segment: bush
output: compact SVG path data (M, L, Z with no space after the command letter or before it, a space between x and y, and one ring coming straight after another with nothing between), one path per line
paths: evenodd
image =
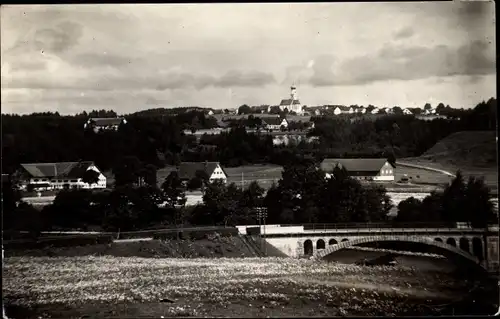
M210 235L217 234L222 237L229 237L238 235L238 229L234 227L227 228L221 227L216 227L212 228L179 231L179 236L177 237L177 231L169 231L157 232L153 235L153 239L162 240L173 240L178 238L184 240L200 240L209 238Z

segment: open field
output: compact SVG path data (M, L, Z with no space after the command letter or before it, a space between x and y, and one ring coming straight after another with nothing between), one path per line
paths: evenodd
M373 315L428 315L442 313L441 305L462 299L470 282L440 273L420 272L414 268L402 266L388 267L383 266L371 267L285 258L183 259L169 259L126 257L86 257L11 257L5 259L3 293L8 315L14 318L42 316L48 318L55 316L68 318L86 316L136 317L141 316L224 316L231 317ZM467 309L468 313L491 313L491 309L480 308L475 310Z
M256 180L263 188L269 188L273 181L278 181L281 177L282 166L267 164L262 165L249 165L237 167L229 167L224 169L228 175L228 184L233 182L241 186L242 174L245 186L246 186L251 182ZM159 185L161 185L170 172L176 169L174 166L168 166L157 171L157 177Z

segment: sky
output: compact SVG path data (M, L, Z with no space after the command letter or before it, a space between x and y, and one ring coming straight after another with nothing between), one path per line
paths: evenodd
M217 108L233 108L243 105L275 105L289 96L291 84L297 86L297 93L302 104L311 106L329 104L422 107L428 102L435 106L441 102L456 108L469 108L496 95L496 57L494 2L452 2L331 3L187 4L28 5L1 6L1 112L22 114L48 111L71 114L100 109L112 109L121 114L152 108L194 106Z

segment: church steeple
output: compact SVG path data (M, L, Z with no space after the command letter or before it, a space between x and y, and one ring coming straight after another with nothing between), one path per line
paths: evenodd
M293 84L291 87L291 97L292 101L297 99L296 96L296 88Z

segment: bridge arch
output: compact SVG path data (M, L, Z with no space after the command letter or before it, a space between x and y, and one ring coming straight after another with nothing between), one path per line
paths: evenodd
M451 237L446 240L446 244L456 247L457 246L456 244L456 240L453 238Z
M460 249L464 250L465 251L470 253L470 250L469 239L462 237L459 241L459 245Z
M313 257L318 260L330 254L340 250L361 244L375 242L405 242L423 244L436 247L438 248L449 257L454 257L459 256L483 268L484 269L483 265L480 264L480 260L476 257L456 247L430 238L413 236L373 236L371 237L362 237L353 239L348 241L344 241L334 245L328 246L326 249L316 252Z
M481 239L477 237L474 237L472 240L472 249L473 253L476 258L481 261L484 260L483 248L483 244Z
M312 241L308 239L304 243L304 254L308 256L313 255L313 250L314 252L313 245Z
M325 241L323 239L319 239L318 241L317 239L316 248L319 249L325 249Z
M329 245L334 245L338 243L337 240L336 240L332 238L332 239L329 240Z

